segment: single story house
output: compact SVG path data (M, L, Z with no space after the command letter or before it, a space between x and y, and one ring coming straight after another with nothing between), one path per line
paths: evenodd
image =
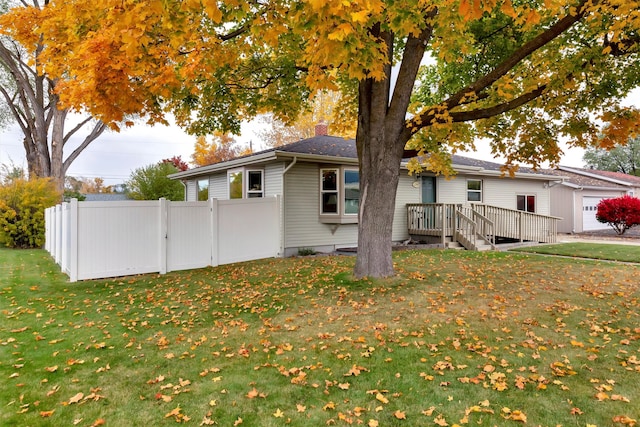
M316 136L279 147L266 150L231 160L172 174L170 178L181 180L185 186L185 201L197 201L202 196L221 200L281 196L282 246L280 256L296 255L300 249L311 248L320 252L329 252L341 248L357 246L357 232L359 193L359 177L357 153L354 140L330 136L317 127ZM553 182L562 178L527 169L520 169L513 178L503 175L498 164L454 155L453 164L458 176L447 178L427 172L411 176L403 163L397 194L392 238L395 243L418 237L437 239L435 243L456 240L454 226L463 217L471 217L470 221L481 219L492 228L470 224L466 227L481 239L490 236L488 245L493 245L498 237L496 212L479 209L490 207L501 210L501 214L511 214L511 219L503 221L520 233L509 238L522 240L555 241L555 219L551 218L550 192ZM536 221L534 232L544 236L523 237L522 231L523 213Z
M640 196L640 177L622 173L579 168L560 166L555 170L545 170L544 174L555 175L564 179L551 184L551 215L563 218L558 223L558 232L565 233L577 233L605 229L609 229L608 225L598 222L596 218L597 205L603 199L620 197L627 194L636 197Z

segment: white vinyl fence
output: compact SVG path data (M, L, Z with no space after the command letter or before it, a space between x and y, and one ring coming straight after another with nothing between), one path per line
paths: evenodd
M163 274L169 271L183 270L279 256L281 252L281 228L280 197L235 200L211 200L204 202L172 202L161 199L157 201L79 202L75 200L46 209L46 249L72 281L158 272Z

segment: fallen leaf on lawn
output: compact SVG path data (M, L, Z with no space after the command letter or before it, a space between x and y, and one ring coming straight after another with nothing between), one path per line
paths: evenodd
M56 372L58 370L58 366L56 365L49 367L45 367L44 370L48 372Z
M380 402L385 404L389 403L389 400L382 394L381 393L377 393L375 397L376 399L376 400L380 401Z
M421 411L423 415L428 416L432 416L432 415L436 408L434 407L436 406L432 406L426 410Z
M298 403L299 404L296 404L297 411L300 412L305 412L306 410L306 406L303 405Z
M371 419L368 422L367 426L370 427L377 427L379 426L379 422L377 420Z
M40 411L40 416L44 418L47 418L52 416L55 411L56 410L52 410L48 411Z
M101 419L97 419L91 426L92 427L96 427L104 425L107 422L104 419L100 418Z
M617 416L613 417L613 421L617 423L620 423L624 425L633 426L631 427L636 426L637 422L636 420L623 415L619 416Z
M84 394L80 392L70 398L69 400L69 404L72 404L80 402L84 396Z
M434 419L434 423L442 427L445 427L449 425L446 421L444 417L440 414Z
M259 392L255 387L244 396L250 399L253 399L258 397L265 398L266 398L267 395L265 393Z
M277 418L281 418L284 417L284 413L278 408L274 414L273 412L273 416Z
M334 402L331 401L329 402L323 406L323 410L328 411L326 410L331 410L335 409L336 405Z
M614 401L621 401L629 403L630 401L629 399L621 395L612 394L611 396L611 400Z
M170 411L169 413L165 414L165 418L173 417L177 417L180 415L181 409L179 406Z
M241 417L237 417L239 418L233 423L234 427L235 427L243 423L243 419Z
M350 386L350 384L348 383L340 383L338 384L338 388L339 388L343 390L348 390Z
M406 419L406 413L402 411L398 410L396 410L393 415L394 415L395 418L402 420Z

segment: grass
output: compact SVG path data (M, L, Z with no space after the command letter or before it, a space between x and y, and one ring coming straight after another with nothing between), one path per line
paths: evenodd
M605 260L640 263L640 245L626 245L589 243L578 242L574 243L568 243L527 247L514 249L514 251L565 256L572 257Z
M0 257L0 422L2 426L78 425L83 426L196 425L299 426L364 424L369 426L506 425L576 426L630 425L640 412L637 383L640 378L640 268L634 266L507 253L478 253L451 251L411 251L394 253L398 275L391 280L352 280L353 257L325 257L273 259L170 274L69 283L43 251L1 250Z

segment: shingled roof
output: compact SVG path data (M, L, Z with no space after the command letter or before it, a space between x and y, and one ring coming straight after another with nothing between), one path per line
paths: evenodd
M319 135L281 146L246 155L235 159L177 173L170 176L172 178L182 178L202 174L237 166L255 161L265 161L280 157L285 154L291 156L327 157L328 162L330 158L337 159L348 159L351 163L358 158L355 140L325 135ZM467 168L477 169L477 173L483 171L494 173L501 173L503 165L499 163L479 160L463 156L453 155L452 162L454 169ZM516 173L539 175L540 177L549 175L540 170L536 171L529 168L520 168Z
M610 181L590 176L580 174L563 169L545 169L543 172L548 175L555 175L559 177L565 177L564 182L577 187L592 188L624 190L626 187L620 184L614 183Z

